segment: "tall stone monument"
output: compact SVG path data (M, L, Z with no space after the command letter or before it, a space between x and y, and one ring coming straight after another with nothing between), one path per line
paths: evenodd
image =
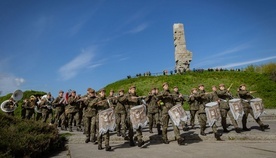
M192 52L186 49L186 44L184 30L184 25L180 23L177 23L173 25L174 38L175 54L175 69L176 73L183 73L190 69L190 63L192 60Z

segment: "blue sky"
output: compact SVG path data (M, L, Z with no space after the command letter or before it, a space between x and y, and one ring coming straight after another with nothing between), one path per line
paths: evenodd
M45 1L35 0L0 0L0 87L1 95L12 93L15 89L28 90L39 90L52 93L56 96L59 90L75 89L78 94L84 94L87 88L91 87L97 90L111 83L124 78L128 75L133 76L138 73L151 72L161 72L165 70L174 70L173 23L184 23L187 49L194 53L190 68L213 68L217 67L228 68L241 68L251 64L258 65L276 61L276 1L272 0L159 0L84 0L77 1L63 0L49 0Z

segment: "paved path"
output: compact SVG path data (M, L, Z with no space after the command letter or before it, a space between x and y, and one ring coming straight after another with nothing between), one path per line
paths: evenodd
M142 148L136 147L130 147L127 141L123 140L123 138L118 136L113 132L110 138L111 139L110 144L112 148L112 152L107 152L104 150L99 151L96 144L88 143L84 143L85 137L81 132L72 132L73 135L69 137L69 141L67 145L67 150L53 156L57 158L73 158L77 157L79 158L102 157L121 157L119 158L128 157L134 158L137 157L201 157L222 157L226 158L231 157L242 157L246 158L263 157L276 157L276 120L275 109L267 112L268 114L262 117L263 122L270 125L270 129L264 131L260 131L257 123L250 117L248 121L248 127L251 127L251 131L245 132L238 134L234 131L232 126L228 127L231 131L226 134L224 133L222 137L223 141L216 141L210 128L206 129L207 136L203 136L199 135L199 126L195 129L187 131L181 131L181 136L185 138L187 144L180 147L174 139L174 135L171 125L169 129L168 136L171 144L162 144L161 140L161 136L157 135L156 129L154 129L154 133L150 134L147 128L143 129L143 140L147 142ZM241 126L241 120L238 121L240 128ZM218 127L219 131L221 132L221 127ZM220 126L220 123L216 124Z

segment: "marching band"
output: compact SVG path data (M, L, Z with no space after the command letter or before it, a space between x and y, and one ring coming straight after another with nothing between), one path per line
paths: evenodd
M77 126L77 131L83 131L86 137L85 143L92 142L98 145L98 149L102 151L102 142L105 141L105 150L110 152L109 139L109 131L116 131L118 137L122 137L126 140L129 140L129 145L140 147L144 145L142 130L148 123L149 133L153 133L153 128L156 127L158 135L162 135L162 140L164 144L169 144L167 136L167 131L170 120L171 120L176 140L179 145L185 144L185 140L180 134L180 128L186 131L189 123L189 129L195 129L195 119L197 114L200 127L200 135L206 136L205 130L208 122L214 134L215 140L221 140L222 133L218 133L216 122L220 122L223 129L223 133L228 133L229 131L226 121L228 115L236 133L251 130L247 126L247 119L249 114L253 117L263 131L270 127L262 123L260 116L264 111L264 106L261 98L255 98L251 95L254 91L247 91L245 84L241 84L237 91L239 97L234 98L230 91L232 84L228 88L223 84L219 84L218 88L212 85L212 92L205 92L204 85L200 83L197 88L192 88L189 95L183 95L178 91L178 87L174 87L170 93L169 84L165 82L162 86L164 91L159 92L156 87L151 88L147 96L138 96L136 93L136 86L131 86L126 94L123 89L118 90L117 96L112 89L107 97L106 90L102 88L97 94L95 90L91 88L87 88L87 94L83 96L77 95L76 91L65 92L61 90L56 98L52 97L51 92L41 97L32 95L29 99L24 100L22 106L22 118L28 119L32 119L55 125L62 130L66 130L73 131L73 125ZM13 93L12 97L1 104L1 110L9 115L14 115L13 113L17 106L17 102L23 98L23 91L18 90ZM189 114L184 110L182 106L186 100L189 105ZM240 117L242 120L242 128L239 127L237 121ZM136 130L136 136L133 135Z

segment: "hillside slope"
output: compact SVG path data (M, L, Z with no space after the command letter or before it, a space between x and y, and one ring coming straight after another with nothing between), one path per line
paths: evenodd
M190 89L197 86L201 83L205 85L205 90L210 93L212 85L218 85L223 82L228 88L233 82L233 84L230 90L233 96L237 96L237 89L239 85L243 83L247 85L247 89L251 91L258 91L252 95L256 97L262 98L264 102L265 108L276 108L276 84L274 81L270 80L268 75L251 72L238 72L234 71L214 72L203 72L190 72L183 75L173 75L151 76L142 76L140 77L121 80L110 84L105 87L108 92L111 89L115 90L116 93L120 88L124 88L126 92L131 85L135 85L137 87L137 91L138 95L147 95L149 91L152 87L157 87L162 91L162 83L167 81L170 85L171 90L174 86L178 86L181 93L186 95L190 94Z

